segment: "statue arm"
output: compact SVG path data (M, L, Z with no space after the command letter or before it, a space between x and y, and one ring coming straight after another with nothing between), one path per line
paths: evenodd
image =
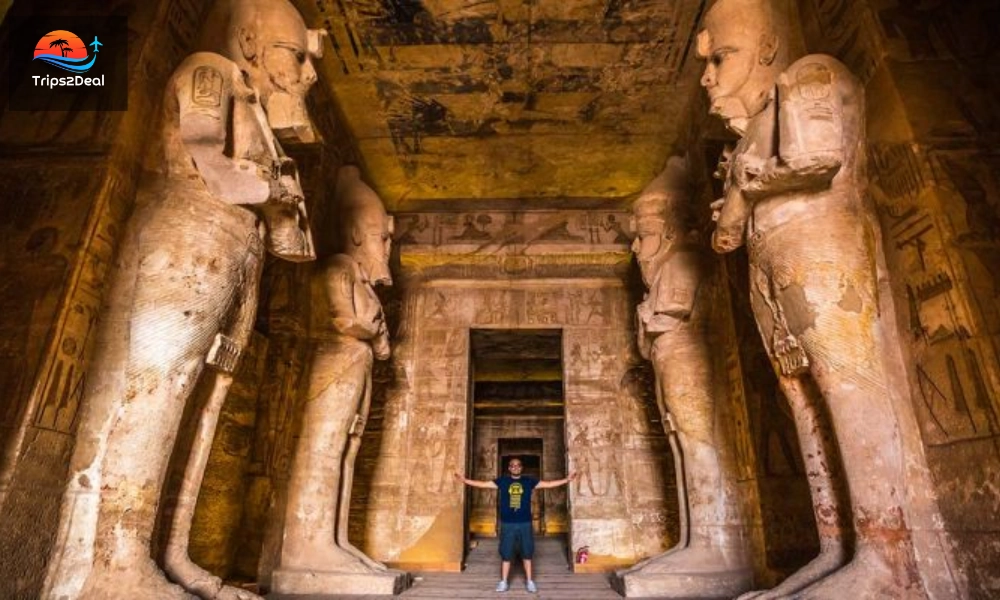
M174 74L174 90L179 111L179 128L182 141L210 192L222 201L233 204L260 204L268 201L272 193L272 185L260 167L246 168L225 153L230 128L232 100L235 94L250 93L243 85L241 77L234 64L220 56L206 53L199 53L186 60Z
M641 357L646 360L650 360L652 345L652 338L647 330L646 325L652 315L652 311L647 300L645 300L637 306L636 317L637 344Z
M354 287L357 283L357 277L345 268L333 268L328 275L327 282L328 287L327 294L330 304L334 329L339 333L361 340L372 340L385 330L385 326L380 305L372 318L363 318L359 315L355 301Z
M843 165L846 152L844 130L844 90L851 87L840 79L844 78L843 67L829 56L813 55L799 60L778 78L778 120L779 156L760 161L746 160L737 166L737 177L742 179L740 188L749 199L756 200L783 193L803 191L816 191L828 188Z

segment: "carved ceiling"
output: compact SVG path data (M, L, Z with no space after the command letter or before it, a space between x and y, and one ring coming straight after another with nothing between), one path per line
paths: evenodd
M297 0L311 27L324 27L331 35L320 69L356 147L366 177L392 210L464 210L470 203L527 208L617 206L640 190L659 171L681 134L691 94L697 92L698 61L694 59L693 34L705 0L314 0Z

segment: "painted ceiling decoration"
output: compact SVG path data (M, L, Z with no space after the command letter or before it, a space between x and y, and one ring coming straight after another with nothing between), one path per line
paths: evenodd
M705 0L318 0L298 3L311 26L327 29L333 50L323 58L322 71L357 149L364 172L391 210L454 210L471 200L519 202L529 209L619 204L635 195L659 170L679 137L690 98L698 89L692 40Z

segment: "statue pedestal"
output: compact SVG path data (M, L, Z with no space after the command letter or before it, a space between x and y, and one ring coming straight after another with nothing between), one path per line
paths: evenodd
M752 569L748 568L707 572L647 572L642 568L633 570L619 571L613 579L613 587L625 597L639 597L702 599L730 599L752 589L753 577Z
M286 569L278 569L272 573L272 592L283 595L319 595L326 594L349 595L396 595L404 591L410 584L409 574L403 571L390 569L384 572L358 573L327 571Z

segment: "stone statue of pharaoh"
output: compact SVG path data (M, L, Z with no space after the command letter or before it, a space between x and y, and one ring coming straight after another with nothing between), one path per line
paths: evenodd
M880 328L876 275L877 222L865 198L865 101L862 87L842 63L827 55L809 55L792 61L788 47L787 15L769 0L719 0L707 13L698 40L698 54L708 60L701 82L707 91L712 111L741 137L727 162L719 166L725 181L724 198L713 205L717 225L712 246L723 253L747 244L751 271L751 302L758 327L782 388L792 407L808 469L822 554L774 590L746 597L857 598L924 598L904 509L906 486L901 438L884 357L888 342ZM836 493L838 450L850 502ZM852 534L856 540L852 557L844 540ZM825 452L824 437L833 434L832 453ZM839 515L850 507L853 529ZM830 426L825 426L820 414L828 415Z
M161 133L139 184L135 211L127 223L101 315L96 352L89 372L68 487L62 504L58 536L45 581L44 598L156 598L257 598L252 593L226 586L189 560L186 548L191 519L220 407L253 326L264 249L291 262L315 259L295 165L284 155L276 137L310 139L311 125L305 109L305 95L317 76L310 60L321 52L319 32L307 30L300 15L287 0L226 0L219 3L206 31L204 49L183 61L169 80L163 101ZM200 418L195 446L191 451L170 529L164 567L173 583L169 583L152 558L151 542L164 482L185 407L207 366L215 388Z
M301 429L294 455L288 487L280 561L271 578L274 591L285 594L315 594L335 592L342 594L389 594L400 593L408 580L403 572L388 569L359 551L348 541L348 523L354 467L371 401L373 359L386 360L391 352L382 306L372 286L391 285L389 261L393 219L387 215L378 196L362 181L357 168L348 165L339 171L335 195L339 209L338 253L319 264L311 280L311 364Z
M752 572L741 498L736 485L735 440L730 432L719 425L722 407L716 396L716 381L709 342L709 312L706 295L711 266L697 231L689 227L691 198L684 161L671 157L665 170L645 188L633 206L632 228L636 235L633 246L648 293L637 309L639 345L642 356L652 362L656 378L656 395L664 423L672 421L679 442L683 476L679 499L682 510L681 539L672 550L618 573L617 585L626 596L696 598L733 597L751 588Z

